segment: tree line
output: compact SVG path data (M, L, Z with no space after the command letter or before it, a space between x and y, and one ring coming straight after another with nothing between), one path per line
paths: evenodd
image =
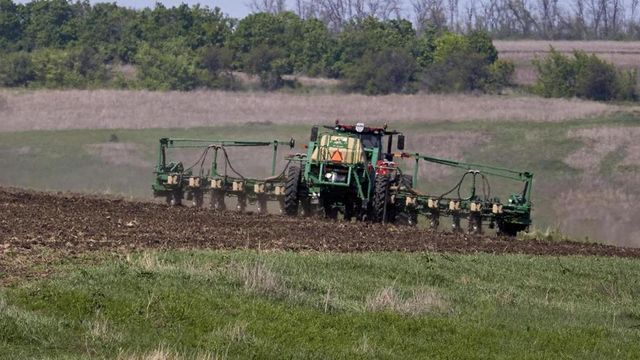
M478 30L487 32L494 38L564 40L592 40L596 39L617 40L640 40L640 0L434 0L296 0L292 10L304 18L317 18L323 20L332 30L340 29L351 19L372 16L384 19L411 17L418 30L427 27L446 28L457 32ZM253 11L278 12L286 11L285 0L253 0L250 4Z
M152 9L135 10L107 3L91 4L87 1L71 2L65 0L35 1L22 5L9 0L0 0L0 84L8 86L63 87L128 87L152 89L189 90L200 88L234 89L240 85L233 74L241 72L257 75L262 88L270 90L288 85L283 75L295 73L344 79L345 89L370 94L383 94L391 92L414 92L422 88L440 91L493 90L505 85L514 66L498 60L497 53L488 34L477 30L460 35L443 29L431 28L418 32L410 21L402 19L383 19L372 16L352 19L342 24L340 31L334 31L321 19L300 17L293 12L270 11L254 13L240 20L230 18L217 8L184 5L168 8L159 3ZM134 79L125 71L130 64L134 66Z
M121 7L113 3L91 4L87 1L35 0L26 4L17 4L10 0L0 0L0 86L14 87L69 88L91 88L104 87L186 91L200 88L237 90L244 85L236 78L239 72L255 75L262 89L273 90L297 84L287 80L287 74L302 74L340 79L344 90L371 94L467 91L495 92L510 84L515 65L499 58L488 31L473 29L457 31L425 21L418 28L409 20L399 18L395 1L341 1L332 5L327 1L324 8L310 1L297 1L298 11L286 11L282 0L261 0L252 2L255 12L240 20L228 17L218 8L182 5L168 8L161 4L140 10ZM541 78L534 90L546 96L580 96L605 100L629 98L620 94L635 94L635 77L595 58L589 57L570 66L606 71L617 80L601 85L617 87L603 92L595 85L596 92L608 94L595 96L578 91L547 91L552 80L564 79L575 82L575 78L554 76L559 71L585 79L584 71L567 71L539 62ZM329 9L342 21L327 19ZM548 79L543 77L547 69Z

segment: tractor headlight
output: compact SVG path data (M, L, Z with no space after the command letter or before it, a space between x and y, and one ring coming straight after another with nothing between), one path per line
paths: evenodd
M325 179L326 177L327 181L334 182L345 182L347 178L348 177L344 174L340 174L333 172L325 174Z

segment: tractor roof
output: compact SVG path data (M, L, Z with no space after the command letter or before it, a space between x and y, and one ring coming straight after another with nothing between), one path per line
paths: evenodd
M393 135L400 134L400 132L393 130L387 130L387 126L386 124L382 127L368 127L363 124L365 123L358 123L355 125L349 125L341 124L337 119L334 126L324 126L325 128L334 130L340 132L346 132L356 134L362 134L387 135Z

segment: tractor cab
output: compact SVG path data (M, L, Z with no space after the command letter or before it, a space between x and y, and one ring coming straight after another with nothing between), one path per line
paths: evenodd
M352 164L357 163L385 161L391 161L393 158L392 150L393 142L393 136L398 135L398 150L404 150L404 135L394 130L392 131L387 130L386 124L382 127L368 127L363 123L358 123L355 125L350 125L342 124L337 120L334 126L323 126L330 131L325 131L319 134L319 127L313 127L311 134L311 141L317 145L312 156L313 160L320 161L327 161L325 160L345 162ZM387 136L387 145L385 150L384 146L384 137Z

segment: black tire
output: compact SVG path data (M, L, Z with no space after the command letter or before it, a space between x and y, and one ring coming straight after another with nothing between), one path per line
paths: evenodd
M284 213L289 216L297 216L299 210L300 196L301 168L297 165L290 165L288 168L286 180L285 184L284 207Z
M498 225L498 233L505 236L514 237L516 236L518 232L524 231L527 229L527 225L522 224L506 223L502 223Z
M413 187L413 176L411 175L401 175L399 179L399 185L408 189L412 189Z
M203 206L204 202L204 194L202 191L198 190L199 191L194 192L193 196L192 205L197 208L201 208Z
M348 222L349 222L355 217L356 213L356 203L353 201L349 201L343 206L345 207L344 212L344 220Z
M259 196L257 200L257 206L258 204L257 210L259 214L264 214L262 215L268 214L268 204L267 197L265 196Z
M389 190L391 183L391 177L383 175L378 175L380 176L376 176L375 181L374 194L372 204L371 218L373 222L386 222L390 217L391 207L389 203ZM384 217L386 212L386 218Z
M183 196L182 192L175 191L171 193L171 195L169 197L168 203L170 207L181 206L182 204L182 200Z
M440 224L439 215L438 213L431 213L429 216L429 228L434 229L432 230L437 230Z
M480 215L471 215L468 220L469 221L468 228L468 232L471 234L482 234L482 220Z
M226 210L225 197L225 193L222 191L217 190L213 190L211 194L211 201L210 203L211 209L218 211L222 211Z
M338 213L339 213L338 209L334 206L334 202L331 200L325 198L323 202L323 208L325 217L332 220L336 220L338 217Z
M406 205L402 204L401 211L397 212L394 222L401 225L412 226L416 226L418 219L418 215L416 211L412 211L408 209ZM408 189L413 189L413 176L409 175L401 175L399 179L399 186Z
M239 195L237 198L236 211L243 213L246 211L247 203L247 199L245 195Z

